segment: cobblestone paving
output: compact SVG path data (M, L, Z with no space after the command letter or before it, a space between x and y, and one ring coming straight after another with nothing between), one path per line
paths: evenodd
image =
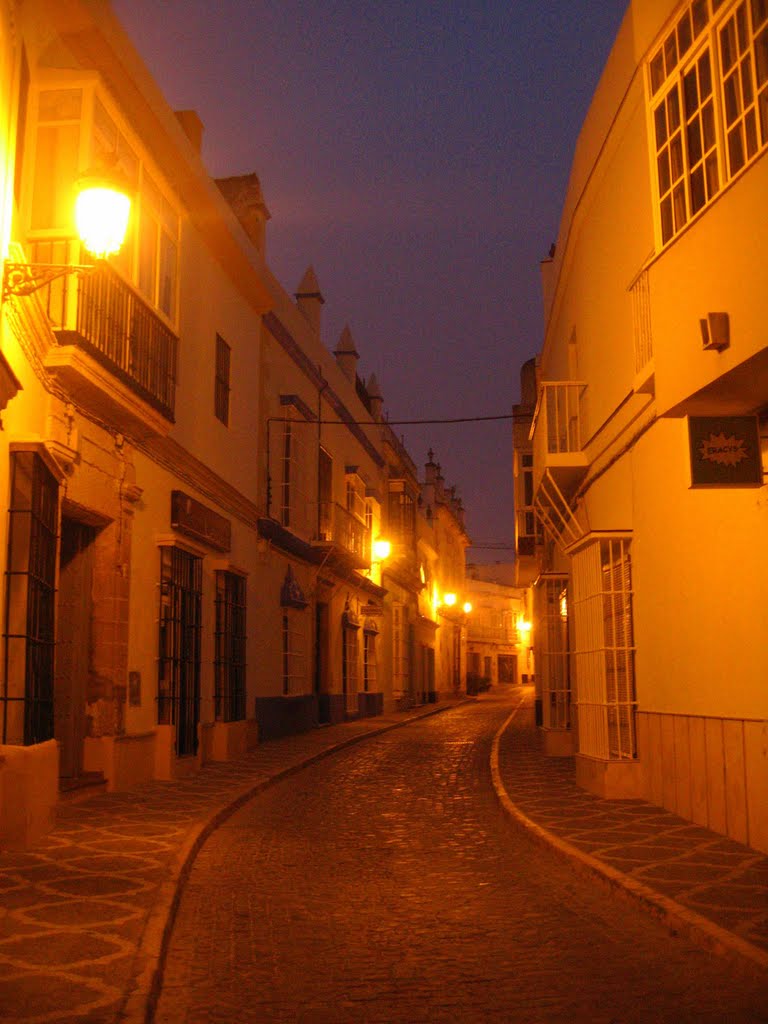
M540 738L533 725L533 689L524 694L524 703L501 737L499 753L500 772L505 789L518 810L558 838L729 931L768 954L768 857L644 801L603 800L576 786L573 758L545 758L540 754Z
M0 1021L29 1024L76 1022L108 1024L123 1018L126 1000L143 968L140 946L163 885L178 872L178 858L188 849L190 838L236 798L335 746L403 722L410 716L391 715L329 728L260 745L253 753L236 762L208 765L197 775L179 783L155 783L126 794L107 794L59 808L55 830L28 853L0 852Z
M730 963L670 933L633 903L610 896L605 886L571 870L567 862L536 842L503 812L492 789L489 768L491 739L512 708L508 697L493 697L367 741L282 781L244 806L205 842L189 878L174 928L156 1020L160 1024L215 1024L226 1021L301 1024L475 1024L482 1022L589 1022L593 1024L648 1022L714 1024L768 1021L768 995L764 973Z

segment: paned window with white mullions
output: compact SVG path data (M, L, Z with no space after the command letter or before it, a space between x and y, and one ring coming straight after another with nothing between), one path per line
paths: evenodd
M300 694L306 692L306 613L302 610L284 610L282 617L282 667L283 695L287 696Z
M768 0L744 0L728 3L723 0L697 0L685 10L653 52L648 65L660 234L662 245L674 238L684 226L713 200L725 184L741 172L768 144Z

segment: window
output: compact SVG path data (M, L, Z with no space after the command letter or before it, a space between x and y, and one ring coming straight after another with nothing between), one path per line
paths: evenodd
M178 217L150 175L145 170L142 175L142 181L139 197L139 252L138 283L139 289L149 302L172 320L175 316L176 292Z
M17 111L16 140L14 174L14 198L17 208L21 203L22 179L22 173L24 165L25 135L27 123L27 113L30 75L26 49L22 44L21 55L18 102Z
M651 58L649 72L661 241L664 245L714 198L724 183L739 173L768 143L768 3L764 0L746 0L728 5L710 0L712 16L706 0L696 0L685 12ZM714 17L722 6L728 15L715 24ZM726 142L723 153L718 140Z
M402 542L413 538L415 531L415 503L413 497L405 488L404 481L394 481L390 483L388 512L389 516L388 528L393 536Z
M305 615L299 611L284 611L282 617L282 666L283 696L305 693L306 689L305 624Z
M406 610L403 604L398 602L392 604L392 662L393 690L395 694L405 695L409 688L409 671Z
M218 721L236 721L245 719L246 705L246 579L241 575L227 571L216 571L216 589L215 676L215 716Z
M230 348L221 336L217 334L216 339L215 366L215 387L214 400L216 417L226 426L229 422L230 384Z
M158 723L175 725L176 755L181 756L196 754L198 744L197 727L199 718L200 680L200 647L202 580L202 559L174 546L161 547L158 688Z
M58 513L58 483L39 454L33 451L13 451L11 455L8 553L6 574L5 663L4 681L0 692L1 738L3 743L29 745L52 739L54 734L53 691L56 561Z
M556 575L542 575L536 585L534 593L537 621L536 644L536 656L537 678L541 684L543 725L551 729L568 729L571 725L570 709L571 704L570 664L567 607L567 577Z
M377 658L376 643L377 633L372 629L366 627L363 636L363 688L365 692L374 692L377 688Z
M634 647L632 607L631 541L621 538L607 538L595 542L573 556L574 655L577 677L579 744L581 752L601 759L630 759L636 757Z
M359 522L366 523L366 503L364 495L365 491L365 485L361 478L355 473L348 472L346 478L346 508Z
M540 533L534 509L533 480L533 454L524 452L518 454L518 477L516 482L520 484L520 500L516 509L517 551L518 555L530 555L534 553L536 541Z
M118 124L117 117L108 111L93 84L83 84L78 87L40 90L36 97L37 113L32 199L30 213L31 242L42 246L37 259L45 260L43 245L63 247L57 261L85 262L79 251L67 252L73 239L72 188L79 174L87 168L116 170L136 194L127 236L119 254L110 258L110 262L124 278L135 286L146 302L170 321L175 321L179 232L179 215L153 173Z
M286 420L283 425L281 464L282 469L280 495L280 522L286 527L290 525L291 515L291 502L292 468L294 457L294 434L293 425L290 420Z
M315 525L316 494L310 491L309 459L314 456L313 435L306 416L295 405L284 402L286 409L284 418L275 422L270 441L272 463L277 479L277 516L280 524L298 534L308 536L314 532ZM287 399L293 403L293 396L281 396L281 402Z
M345 616L342 626L342 687L345 700L345 705L347 712L354 713L358 710L358 626L350 623Z

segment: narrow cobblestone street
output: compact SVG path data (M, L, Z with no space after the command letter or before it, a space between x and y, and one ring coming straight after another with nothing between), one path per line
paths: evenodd
M182 898L170 946L155 1020L163 1024L246 1021L304 1024L472 1024L476 1022L713 1022L768 1022L765 976L696 947L602 884L573 871L567 863L531 838L504 814L492 789L488 759L494 734L510 712L510 701L501 695L428 718L337 753L284 780L251 800L208 839L196 860Z

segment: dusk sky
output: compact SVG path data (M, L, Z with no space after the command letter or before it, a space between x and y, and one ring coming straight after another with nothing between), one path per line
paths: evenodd
M249 0L114 0L113 8L174 109L196 109L205 125L203 159L215 178L257 171L272 218L267 228L267 259L275 275L292 294L306 267L313 264L325 299L322 335L331 350L346 323L356 340L361 377L376 373L390 420L507 415L519 397L519 367L540 348L543 330L539 266L555 237L576 138L628 0L530 0L441 2ZM473 542L513 541L510 421L396 428L420 469L431 446L449 484L455 484L467 510L467 527ZM469 557L481 561L506 560L513 552L472 550Z

